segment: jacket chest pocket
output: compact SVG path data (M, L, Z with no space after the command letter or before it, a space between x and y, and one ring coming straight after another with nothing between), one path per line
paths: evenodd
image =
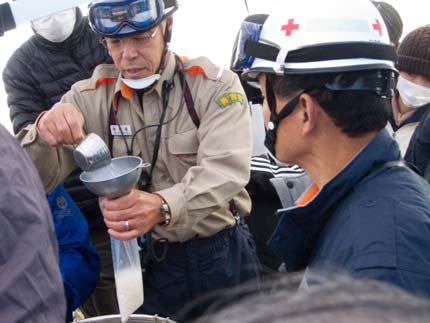
M113 157L126 156L128 155L127 150L127 149L131 149L133 155L136 156L141 156L141 150L138 141L135 139L132 146L132 136L113 136L112 152L113 156Z
M176 134L171 137L167 139L167 147L169 155L173 158L172 162L173 162L177 165L183 166L187 169L197 164L197 154L199 146L199 141L197 137L197 129L193 129L180 133Z

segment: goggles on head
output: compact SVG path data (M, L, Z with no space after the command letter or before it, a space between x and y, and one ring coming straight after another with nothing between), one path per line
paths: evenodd
M90 6L88 15L91 28L100 35L107 37L120 37L124 34L130 34L130 30L137 32L144 32L149 30L159 24L164 17L164 6L162 0L123 0L125 1L109 2L104 1L95 3ZM127 31L128 32L121 32L125 26Z
M247 69L251 67L255 57L247 54L246 47L249 43L249 39L254 42L258 42L260 38L261 31L263 27L263 24L254 22L247 21L243 21L240 28L237 40L237 44L236 51L234 54L233 62L231 68L235 71L242 71Z

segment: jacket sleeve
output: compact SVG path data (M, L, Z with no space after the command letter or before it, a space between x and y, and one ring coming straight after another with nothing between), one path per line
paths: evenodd
M67 301L67 310L68 316L89 297L94 289L99 278L100 270L100 261L96 251L90 240L88 230L88 226L84 217L62 185L59 185L52 193L47 196L55 226L55 232L59 246L59 255L60 269Z
M197 131L197 137L199 142L197 150L197 164L189 169L180 183L158 192L167 202L171 209L172 216L171 227L175 225L179 228L185 228L193 225L204 217L218 210L222 207L228 208L228 203L234 198L238 197L249 180L252 142L251 118L245 95L237 77L226 71L224 76L213 85L206 87L212 90L204 92L199 89L193 89L197 92L194 96L195 105L200 119L200 125ZM242 213L249 213L249 201L246 197L247 202L245 202L247 210L239 208ZM221 102L227 102L224 106Z
M31 124L23 128L16 136L21 145L31 157L38 171L46 192L50 194L59 184L64 182L65 178L71 174L77 167L73 155L74 145L65 145L61 147L51 147L39 136L35 125ZM62 97L61 102L68 102L72 104L82 112L79 108L85 106L85 101L80 94L79 81L73 85L71 90Z
M430 158L430 113L427 112L420 121L411 138L407 151L406 151L404 159L408 162L414 165L424 174L426 169L428 166Z
M28 62L25 62L26 57L22 54L15 53L9 60L3 72L3 80L7 96L7 100L10 111L10 116L13 126L13 130L16 135L24 126L34 123L39 113L51 107L44 107L44 100L40 94L38 82L33 77L29 70L30 67Z

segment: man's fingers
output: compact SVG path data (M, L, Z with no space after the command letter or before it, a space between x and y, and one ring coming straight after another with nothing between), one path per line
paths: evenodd
M57 134L58 132L57 128L56 123L52 122L52 118L49 117L48 113L47 112L42 118L39 123L39 134L45 142L49 145L54 147L58 146L59 140L59 138Z
M104 221L107 227L114 230L115 231L120 232L124 232L129 231L136 228L133 224L134 221L130 220L112 221L105 218L104 217Z
M105 219L109 221L114 221L116 222L123 221L127 220L127 216L125 215L124 211L120 210L114 211L108 211L104 209L102 209L102 212Z
M132 208L136 205L137 201L137 196L136 198L134 190L133 190L128 193L127 194L117 198L111 199L104 198L104 199L100 201L100 207L104 210L109 211L128 210Z
M82 141L84 136L83 127L84 119L82 115L73 105L66 103L57 103L48 111L46 113L39 122L38 128L39 134L44 141L49 145L58 147L66 144L70 145L77 144Z
M57 139L54 135L49 132L49 130L44 130L42 136L42 132L39 133L40 135L47 144L52 147L56 147L57 145Z
M83 129L84 119L82 115L79 111L75 110L70 114L66 113L64 116L66 121L66 123L68 126L68 130L70 134L69 140L71 140L72 141L68 144L78 144L82 142L84 140L85 136Z
M125 241L133 239L140 236L139 232L137 230L133 230L125 232L118 232L112 229L110 229L109 228L108 233L112 238L119 240L123 240Z

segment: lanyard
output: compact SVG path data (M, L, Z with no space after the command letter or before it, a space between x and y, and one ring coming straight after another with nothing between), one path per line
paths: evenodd
M122 129L118 122L115 111L112 104L110 109L109 118L109 149L112 156L113 152L113 136L110 130L112 125L117 125L120 132L127 150L127 155L133 155L133 147L134 139L137 133L147 128L152 127L157 127L153 154L151 162L151 167L147 178L143 178L144 182L139 185L141 190L148 190L152 182L152 174L156 163L158 158L159 151L161 139L162 126L165 124L164 121L166 115L167 107L170 95L170 91L173 87L173 80L163 81L162 91L162 95L163 105L162 112L160 118L159 123L153 125L149 125L141 128L133 134L131 146L130 148L128 144Z
M156 136L150 170L146 185L138 185L142 189L147 190L152 182L152 175L154 167L158 158L159 149L161 137L162 126L174 120L185 102L189 114L197 129L200 125L200 121L196 111L194 103L189 86L185 79L183 72L184 72L183 63L175 54L176 64L175 72L171 80L163 82L162 92L163 106L163 110L158 124L150 125L141 128L136 131L132 138L131 147L129 147L122 130L122 129L119 125L118 128L124 141L128 155L133 155L133 146L135 137L138 132L150 127L157 127ZM169 120L164 123L170 92L174 85L173 80L176 73L178 74L182 90L182 100L177 113ZM109 148L112 156L113 148L113 136L110 130L112 125L118 125L115 111L112 103L109 115Z

